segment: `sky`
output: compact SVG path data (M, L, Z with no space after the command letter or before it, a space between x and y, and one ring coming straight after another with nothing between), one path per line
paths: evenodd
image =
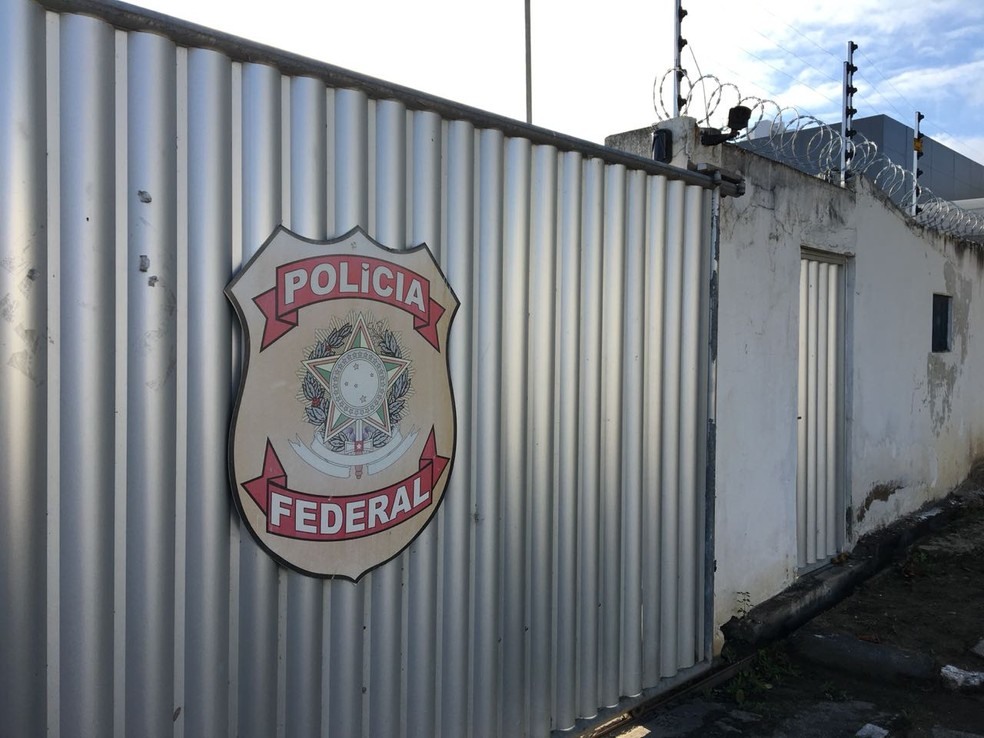
M681 62L691 80L705 74L735 85L742 95L768 99L829 122L840 121L842 70L848 40L857 43L854 103L860 117L883 113L911 126L916 109L925 115L922 132L984 164L984 3L976 0L760 0L749 2L684 0L683 36L688 40ZM525 0L415 0L289 0L252 4L229 0L140 0L135 4L218 30L512 118L526 119ZM600 144L606 135L651 125L660 117L654 108L654 88L673 65L675 0L531 0L533 124Z

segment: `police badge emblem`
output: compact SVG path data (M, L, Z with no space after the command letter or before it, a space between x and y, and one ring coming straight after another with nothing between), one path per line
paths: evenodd
M455 447L456 423L446 344L458 301L426 244L402 252L386 249L357 228L332 242L309 241L280 226L225 289L243 327L245 360L230 431L229 462L234 497L243 521L264 549L283 563L309 575L355 579L399 554L433 518L447 487Z

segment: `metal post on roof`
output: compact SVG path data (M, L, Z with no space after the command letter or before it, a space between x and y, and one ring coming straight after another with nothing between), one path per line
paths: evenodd
M918 200L921 193L921 188L919 184L919 177L924 173L919 167L919 161L924 154L923 147L923 135L920 130L920 123L926 117L920 112L916 110L914 122L914 128L912 169L913 179L910 212L911 217L916 217L922 209L918 205Z
M525 0L525 21L526 63L526 122L532 125L532 72L531 67L532 63L531 44L531 0Z
M687 45L687 40L682 37L682 22L688 13L682 6L682 0L676 0L675 5L674 26L675 30L674 41L673 108L673 118L678 117L686 101L681 95L681 83L685 73L683 69L681 56L683 48Z
M858 45L850 40L847 46L847 59L843 67L843 96L841 134L841 153L840 164L841 186L845 187L847 182L851 175L851 166L855 151L853 139L857 132L853 128L853 116L857 111L853 106L853 95L858 91L853 82L853 76L857 69L853 62L853 53L858 49Z

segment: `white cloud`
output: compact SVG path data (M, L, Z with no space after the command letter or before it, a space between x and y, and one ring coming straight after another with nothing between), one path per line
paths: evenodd
M848 38L861 44L857 62L865 79L855 103L864 114L883 112L905 119L916 106L960 135L977 131L976 121L962 119L984 106L984 86L978 84L983 67L984 4L967 0L895 0L889 8L883 0L757 0L752 4L721 0L683 0L689 12L682 29L690 44L683 63L694 79L698 76L692 50L703 72L736 84L743 94L768 98L830 120L839 117L841 68ZM162 12L497 113L522 119L525 113L523 3L487 3L476 0L365 0L355 3L339 0L280 0L275 4L251 5L248 11L230 0L136 0ZM672 66L672 3L654 3L643 0L611 0L602 7L594 0L536 0L532 3L533 27L534 123L597 142L609 133L647 125L656 118L652 103L653 82Z

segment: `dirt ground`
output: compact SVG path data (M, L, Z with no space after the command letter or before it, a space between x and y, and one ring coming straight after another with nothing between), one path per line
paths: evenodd
M742 663L741 671L723 684L691 691L662 705L638 721L615 732L623 738L650 738L678 736L735 736L803 738L845 736L961 738L984 737L984 690L955 690L940 677L940 667L950 665L971 671L984 671L984 646L980 656L971 650L984 639L984 498L978 488L958 494L960 511L944 528L916 542L901 558L857 588L849 597L819 616L790 637L764 649Z

